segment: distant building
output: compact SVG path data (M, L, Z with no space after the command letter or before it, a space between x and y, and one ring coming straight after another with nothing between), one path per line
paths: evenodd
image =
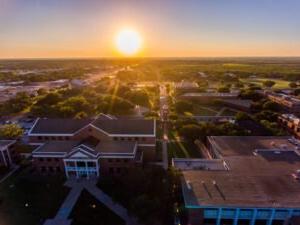
M175 83L174 88L175 88L175 92L178 94L189 92L195 92L199 91L199 85L195 82L188 81L182 80L181 82Z
M14 146L16 142L15 140L0 140L0 166L9 167L15 163L17 158L17 154L14 148Z
M252 111L251 110L252 102L253 104L252 100L236 99L222 99L221 101L224 105L240 110L248 112Z
M216 93L218 92L213 93L209 93L205 92L206 93L186 93L180 96L179 98L186 100L196 100L205 103L212 103L212 101L216 100L233 99L237 99L239 95L239 93Z
M116 175L127 173L129 169L137 165L141 165L142 162L154 159L155 155L156 131L156 120L130 119L115 119L114 117L101 115L99 118L93 119L38 119L28 134L30 142L41 145L37 149L32 152L33 164L40 172L52 173L65 171L66 177L98 177L105 174Z
M300 137L300 118L296 116L293 114L281 114L278 118L279 123L286 128L291 132L297 136L299 139Z
M229 224L238 225L242 224L253 225L279 225L298 224L293 221L299 221L300 215L300 156L299 152L300 142L290 137L254 136L250 137L228 136L210 136L207 141L207 150L212 159L177 159L173 160L173 165L178 169L182 171L182 190L185 207L188 212L188 224L193 225L220 225Z
M300 111L300 99L297 98L290 95L283 94L271 92L265 92L266 96L272 101L275 102L281 106L282 108L291 113L299 113Z

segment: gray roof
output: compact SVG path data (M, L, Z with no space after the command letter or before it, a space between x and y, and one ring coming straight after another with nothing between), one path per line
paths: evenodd
M154 124L153 120L135 119L126 119L106 120L98 119L94 121L93 120L92 124L110 134L132 134L149 135L154 134Z
M253 137L218 137L214 136L209 139L215 143L213 145L218 148L219 153L230 170L217 171L197 170L183 171L183 190L185 202L187 206L208 206L249 207L273 207L277 208L286 207L300 207L300 182L295 180L292 175L300 168L300 156L295 145L288 140L292 137L265 137L261 136Z
M71 119L51 118L40 118L36 123L30 133L33 134L72 134L87 125L93 120L89 119Z
M44 134L73 134L82 128L90 124L110 134L126 134L149 135L154 135L154 120L134 119L103 119L102 117L95 120L89 119L55 119L51 118L43 119L39 119L34 126L29 134L35 134L33 135Z

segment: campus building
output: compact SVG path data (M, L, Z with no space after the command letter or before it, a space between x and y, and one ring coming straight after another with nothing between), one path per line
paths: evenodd
M281 114L278 118L279 123L286 128L292 133L299 138L300 136L300 118L296 116L293 114Z
M185 206L188 211L189 220L189 224L194 225L273 225L286 225L295 224L295 221L299 221L300 215L300 157L299 152L300 142L290 137L274 137L260 136L244 137L212 136L207 139L207 149L210 159L177 159L173 160L173 165L182 171L182 189Z
M28 134L30 143L40 145L32 152L33 164L40 172L65 172L66 177L98 177L104 174L110 174L117 175L126 173L132 168L140 164L145 161L150 161L154 159L155 155L156 127L156 120L132 119L118 119L107 116L101 116L96 119L38 119Z
M293 97L289 95L278 93L271 92L267 92L265 93L270 100L280 105L282 108L291 113L299 113L300 111L300 99Z
M211 103L216 100L224 100L233 99L237 99L239 95L239 93L217 93L219 92L211 93L207 92L203 93L198 92L200 93L194 92L196 93L186 93L180 96L179 98L185 100L194 100L203 103Z
M17 159L17 153L14 148L16 141L12 140L0 140L0 167L4 166L5 167L9 167L15 163Z

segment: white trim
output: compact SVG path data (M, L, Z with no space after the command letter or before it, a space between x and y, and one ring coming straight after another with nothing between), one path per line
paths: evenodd
M12 140L4 139L6 140L2 140L0 141L5 141L5 142L9 141L10 143L7 144L0 149L0 151L5 151L3 150L9 149L7 148L16 143L16 140Z
M74 148L75 149L68 153L67 154L68 157L72 155L73 153L77 151L81 151L85 153L90 156L95 157L97 157L99 153L95 154L92 154L88 152L81 148L79 147L81 146L78 146Z
M33 158L63 158L67 156L65 155L48 155L44 154L46 155L32 155Z
M7 163L6 159L5 158L4 151L1 151L3 160L6 167L8 166Z
M29 136L29 134L30 136L33 129L36 125L40 118L37 118L34 123L30 130L29 131L27 135Z
M67 158L62 161L68 162L83 161L91 161L95 162L99 160L97 159L71 159Z

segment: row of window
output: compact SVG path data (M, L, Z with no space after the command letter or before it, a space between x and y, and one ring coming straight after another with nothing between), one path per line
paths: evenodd
M38 140L70 140L70 137L66 136L38 136Z
M39 161L42 162L46 161L49 162L56 161L54 162L59 162L59 158L39 158Z
M116 141L137 141L141 140L142 141L146 141L146 138L144 137L139 138L141 137L114 137L113 139Z
M41 167L41 172L60 172L61 171L60 167L43 167L45 166Z
M116 158L118 159L108 159L108 162L112 163L115 162L120 163L121 162L128 163L129 159L120 159Z
M109 169L109 173L112 174L116 174L127 173L128 171L129 170L125 167L126 168L121 167L113 168L115 167L110 167Z

